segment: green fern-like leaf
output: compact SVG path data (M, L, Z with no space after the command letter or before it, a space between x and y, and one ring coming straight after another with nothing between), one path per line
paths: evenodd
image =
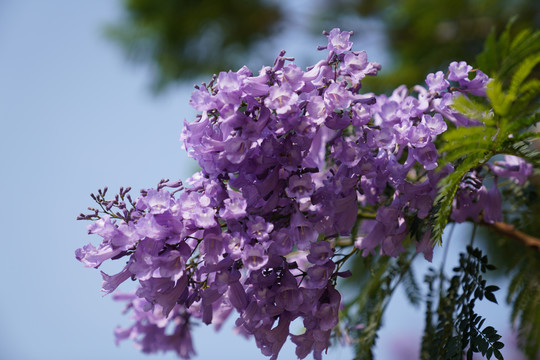
M445 144L441 147L445 149L440 152L446 151L450 151L456 147L454 142L465 140L474 139L478 141L489 141L495 134L495 129L490 127L480 126L476 126L472 127L460 127L448 130L444 134L443 132L442 138Z
M435 200L435 205L432 211L431 222L433 224L432 239L435 244L442 244L442 235L445 228L449 221L454 198L460 184L464 176L472 169L482 165L491 158L491 154L483 152L476 152L471 154L459 163L452 173L451 173L439 183L440 189Z
M523 59L527 58L533 54L540 52L540 31L535 31L528 29L524 30L512 37L512 22L510 22L502 33L498 39L496 36L495 30L493 30L486 41L483 52L477 56L477 66L493 78L503 79L505 84L510 82L509 74L511 74Z
M511 141L516 143L520 141L517 137L512 141L511 137L513 137L518 133L523 131L528 133L528 129L540 121L540 113L535 113L529 116L519 118L512 122L509 122L503 125L502 130L507 136ZM531 138L538 137L538 133L535 132L531 134ZM533 136L532 134L537 134Z
M473 169L483 165L496 154L509 154L522 157L536 166L540 165L538 154L529 148L526 140L536 137L528 129L539 121L537 98L540 96L540 80L529 78L540 61L540 31L524 30L512 38L511 31L511 24L509 24L498 40L493 32L486 42L485 51L477 58L481 68L494 77L487 85L487 104L472 97L461 96L455 99L453 109L471 119L478 121L479 125L474 127L449 129L442 135L442 144L439 148L441 154L440 165L452 164L455 170L440 182L439 192L435 200L430 219L433 227L432 235L435 243L441 243L442 234L451 213L453 201L460 183L465 175Z
M492 123L491 108L484 104L471 98L462 95L454 99L452 105L453 109L473 120L476 120L488 125L493 125Z
M540 54L536 53L528 57L519 64L515 73L512 78L509 89L509 95L515 98L522 93L521 87L526 78L530 75L532 71L540 62Z
M540 352L540 281L537 276L537 271L540 270L540 260L536 255L526 256L524 260L513 278L509 287L507 300L512 306L511 319L512 323L516 325L519 335L519 344L529 358L536 358Z
M414 306L419 306L421 302L422 298L422 293L420 287L417 282L415 276L413 269L410 267L408 272L407 270L403 275L403 287L408 300Z
M489 145L485 142L481 142L472 140L461 143L460 141L460 148L449 151L446 152L444 158L441 162L441 166L449 162L453 162L465 156L469 157L474 156L482 156L482 155L490 152Z
M411 267L412 260L416 255L416 251L403 253L396 259L385 256L369 255L363 262L368 275L360 279L360 285L357 281L354 285L355 292L361 289L358 295L353 300L346 300L340 316L343 322L350 324L350 337L355 340L355 359L364 360L373 359L373 351L378 335L378 331L382 325L384 312L390 301L391 297L398 285L404 281L415 302L419 302L421 298L421 292L414 279ZM355 325L362 324L363 328L355 330Z
M498 79L494 79L488 84L486 92L495 112L501 116L505 116L509 114L511 104L513 99L504 92L502 83Z

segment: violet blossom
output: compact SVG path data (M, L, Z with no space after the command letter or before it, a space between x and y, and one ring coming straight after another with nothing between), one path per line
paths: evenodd
M116 331L117 341L133 339L144 352L173 351L186 360L195 354L189 332L193 321L219 326L230 316L237 316L236 325L239 333L253 337L263 354L275 360L288 337L296 346L296 356L320 358L329 345L333 328L338 324L341 296L335 287L348 251L397 257L405 250L404 240L409 232L410 220L426 220L438 193L437 183L452 168L440 166L436 139L451 126L471 126L476 122L452 110L452 99L464 93L483 97L489 78L479 70L470 81L471 67L463 62L451 62L447 77L441 70L426 77L426 87L414 87L415 95L402 85L389 96L362 93L362 80L382 70L379 64L368 61L366 52L352 52L351 33L334 28L327 36L327 56L304 71L281 51L273 65L262 67L256 76L247 67L222 73L193 92L190 103L199 113L194 121L185 123L180 137L189 155L198 162L202 170L182 184L163 180L156 189L144 189L128 211L127 197L118 213L109 211L115 203L109 202L87 230L102 239L97 247L89 243L76 251L76 258L88 267L98 267L105 261L125 258L124 267L113 276L102 272L103 291L126 303L134 324ZM457 222L483 217L488 223L501 220L500 195L496 179L488 191L478 174L468 174L458 188L451 219ZM519 158L508 156L488 168L497 177L507 177L522 185L531 174L532 166ZM430 229L425 228L415 250L431 261L433 251ZM120 294L117 289L130 278L139 286L133 295ZM303 321L305 333L290 335L290 323L297 319ZM422 173L421 181L410 180L413 173ZM343 247L338 240L348 240ZM176 190L164 190L169 185Z

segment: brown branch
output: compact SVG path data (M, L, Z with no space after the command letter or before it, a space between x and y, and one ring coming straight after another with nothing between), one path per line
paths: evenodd
M483 222L480 224L491 228L500 234L518 241L526 246L534 249L540 252L540 239L527 234L517 229L512 225L503 222L487 223Z

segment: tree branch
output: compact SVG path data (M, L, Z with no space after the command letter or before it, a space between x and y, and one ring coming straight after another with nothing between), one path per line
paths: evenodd
M505 236L516 240L520 242L526 246L534 249L540 252L540 239L527 234L518 230L512 225L502 222L488 223L482 222L481 225L486 226L493 229L498 233Z

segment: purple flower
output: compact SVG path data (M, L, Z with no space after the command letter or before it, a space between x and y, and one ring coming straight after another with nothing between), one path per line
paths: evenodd
M106 239L109 239L115 236L117 231L117 227L112 223L110 219L110 215L103 215L100 219L91 224L87 226L88 232L90 234L96 234Z
M168 228L159 224L156 220L154 215L149 214L138 220L137 225L137 231L142 237L146 237L148 238L157 240L166 237L168 234Z
M487 85L490 80L490 78L480 70L477 69L475 79L469 80L466 78L460 81L460 85L463 91L469 92L470 94L478 96L486 96L486 91Z
M353 167L357 165L361 159L362 151L359 146L351 141L338 141L336 145L334 152L336 158L340 160L341 162L349 167Z
M456 62L455 61L449 64L449 72L448 79L452 81L458 81L469 78L468 77L468 73L474 69L464 61Z
M223 238L221 233L209 232L205 232L203 239L199 247L201 254L203 254L205 262L209 264L214 264L218 262L219 258L223 253L224 249Z
M223 240L226 245L227 252L232 258L236 260L240 258L242 253L243 248L246 242L246 237L242 234L238 232L228 233L223 234Z
M409 128L409 132L408 136L410 145L416 148L422 148L431 143L431 137L430 130L427 126L420 122L417 126L412 126Z
M501 177L506 177L511 179L515 182L520 185L524 185L528 178L532 175L533 169L532 165L528 163L523 159L519 157L511 155L504 155L504 161L495 161L493 165L490 164L490 167L494 174Z
M367 56L364 50L358 53L354 52L346 53L343 58L343 61L340 67L341 73L346 76L350 76L354 84L358 84L366 75L376 75L378 71L380 71L381 67L378 63L372 62L367 62Z
M180 206L180 212L183 218L192 221L198 228L211 228L217 225L215 218L216 211L213 208L209 207L211 201L209 197L203 194L192 192L188 194L185 193L179 198L178 202Z
M447 127L446 123L440 114L436 114L432 116L425 114L422 117L422 123L426 125L429 130L431 136L435 136L440 134L446 131Z
M439 156L437 150L433 144L434 143L429 143L424 146L425 147L412 149L411 150L415 159L424 166L424 169L429 170L434 170L438 165L437 160Z
M331 261L328 261L321 265L314 265L307 269L307 287L313 289L320 289L326 287L327 284L335 268L335 263Z
M305 84L303 78L304 73L301 68L296 65L292 63L283 67L276 75L281 75L282 84L286 83L290 86L293 91L297 91L301 89Z
M486 205L487 195L487 190L475 173L473 173L468 175L466 181L462 181L460 184L455 197L452 210L451 219L457 222L463 222L469 219L476 220Z
M226 73L222 71L218 77L217 86L220 91L217 96L220 101L224 104L228 104L239 105L241 102L241 93L242 77L237 73L230 71Z
M385 127L380 130L375 132L374 140L378 147L385 149L390 149L395 147L396 143L396 137L394 132L392 128L386 127Z
M239 164L243 162L248 154L250 147L250 142L240 138L234 137L227 140L224 144L224 154L227 160L234 164Z
M427 231L423 236L421 241L417 243L416 248L417 253L423 252L424 253L424 257L427 261L432 262L433 254L433 249L434 245L432 241L431 240L431 231Z
M289 186L285 189L287 196L295 198L299 201L304 198L310 196L313 191L313 186L310 174L304 174L302 175L294 175L289 178Z
M331 83L325 92L324 99L327 108L332 109L346 109L350 106L353 99L354 99L351 93L345 87L344 83Z
M173 308L177 303L178 300L186 288L188 279L186 274L184 275L170 288L165 291L159 291L156 297L156 303L162 306L162 313L164 317L167 317Z
M172 202L171 197L169 192L165 190L161 190L157 191L154 189L149 189L147 195L142 199L147 208L149 208L151 214L162 214L170 208Z
M333 251L329 242L323 241L315 243L310 247L310 252L308 256L307 255L307 260L313 264L322 265L326 263L330 258L333 254Z
M502 199L499 190L497 186L497 180L495 179L494 183L488 192L486 198L485 202L486 202L483 214L484 216L483 220L488 223L499 222L503 220L502 211Z
M253 271L258 270L265 266L268 261L268 254L267 256L264 249L261 244L256 244L252 246L250 245L245 245L242 254L242 258L244 265L248 268Z
M178 356L184 359L190 359L195 353L192 342L189 325L189 319L190 315L176 311L171 314L170 319L162 318L160 309L156 306L155 310L149 311L145 310L148 304L144 299L137 298L132 295L116 295L114 300L129 301L127 308L133 311L132 317L135 323L130 327L124 329L118 328L115 331L117 345L121 341L130 338L135 340L138 344L143 352L148 353L155 353L159 351L166 351L171 350L176 352ZM173 332L165 331L170 320L175 325L171 328Z
M345 31L341 32L340 29L335 28L331 30L328 36L328 50L338 55L350 50L352 46L352 42L349 40L352 33Z
M237 73L230 71L226 73L224 72L220 72L217 83L218 89L222 92L231 92L238 91L240 87L241 83L240 79Z
M333 130L339 130L347 128L350 124L351 120L347 113L341 114L336 113L332 113L331 115L326 118L326 120L325 125L329 128Z
M323 123L325 118L327 114L325 102L321 96L316 95L309 98L306 107L308 117L314 124L319 125Z
M288 113L294 110L296 103L298 99L298 95L294 92L289 84L285 82L285 84L281 86L275 85L270 88L268 97L264 101L265 105L269 108L275 110L278 115L283 115Z
M291 318L286 314L282 314L279 319L278 325L267 333L265 337L268 342L268 346L271 351L266 355L272 355L271 360L277 360L278 355L289 334L289 327L291 322Z
M97 249L92 244L88 244L83 247L76 250L75 253L77 260L81 261L86 267L90 267L97 268L105 261L112 258L121 253L122 249L114 249L110 244L106 243L101 243Z
M366 52L352 52L351 33L334 29L328 34L327 57L304 71L281 51L273 66L262 67L257 77L247 68L221 73L192 93L190 104L200 112L192 123L185 123L181 138L190 156L197 160L202 170L186 181L186 188L178 181L162 180L155 189L143 190L138 198L132 200L123 189L114 200L105 200L105 190L93 196L102 210L80 218L98 219L87 228L102 239L98 246L89 244L76 251L76 256L85 266L98 267L106 260L123 258L126 263L120 272L111 276L102 271L104 293L114 293L125 280L132 279L139 285L134 295L115 295L115 299L127 301L133 316L133 326L117 330L117 342L131 337L144 352L174 351L183 359L194 355L189 325L194 319L220 327L230 314L238 312L237 330L247 336L253 336L262 353L275 360L289 335L290 324L297 319L303 322L305 333L291 336L298 356L319 359L330 344L332 329L338 324L341 296L334 286L344 274L335 269L348 259L338 237L353 239L363 255L374 253L396 257L402 252L412 222L428 218L438 191L438 182L451 171L450 165L437 172L439 154L433 141L447 130L446 120L458 126L477 125L475 121L455 112L451 106L453 99L463 93L483 96L489 78L478 70L473 80L469 80L470 66L463 62L450 64L448 80L441 71L426 76L429 89L417 85L412 92L402 85L387 96L362 93L361 82L366 75L376 75L381 65L368 61ZM467 175L458 188L451 217L454 221L477 220L492 222L501 220L501 200L496 177L508 177L523 185L533 168L522 159L507 156L504 161L489 165L496 178L489 192L483 183L485 169ZM421 228L425 236L415 245L429 262L433 258L428 221ZM369 220L359 218L359 213L376 213L376 218Z
M316 311L316 316L319 320L319 325L321 330L325 331L333 329L338 323L339 319L339 308L341 304L341 294L329 285L326 290L326 297L328 298L327 302L320 304L317 313Z
M160 255L158 259L159 259L159 277L169 278L173 281L178 281L184 273L186 260L189 258L190 254L189 249L186 255L181 252L177 250L171 250Z
M123 270L115 275L108 275L101 270L101 274L103 279L102 290L106 295L116 290L119 285L132 276L132 273L128 269L129 265L126 265Z
M256 77L249 77L244 79L242 86L242 90L246 95L251 96L263 96L268 93L269 87L267 83L268 79L268 75L264 72L261 71L260 75Z
M217 107L214 97L208 92L206 88L202 88L193 92L191 96L190 105L197 110L202 112L211 110Z
M301 213L297 212L291 217L291 226L293 237L297 246L299 250L307 250L310 246L310 244L316 240L319 234L313 229L313 224L306 220L304 216Z
M255 217L249 220L247 224L248 233L252 235L256 239L260 242L264 242L269 239L269 235L272 231L274 227L273 223L266 222L265 219L259 216L255 216Z
M123 250L127 250L136 245L136 242L142 237L137 231L137 226L131 223L128 224L122 223L116 227L118 231L114 233L111 239L111 243L113 247L122 249Z
M357 238L354 245L357 249L363 250L362 254L364 257L371 253L374 253L374 249L380 244L385 236L385 228L383 224L378 221L374 220L364 220L361 225L360 230L362 235Z
M359 127L363 126L367 124L371 118L370 108L369 106L357 103L352 106L352 122L354 126Z
M434 74L432 73L428 74L426 78L426 84L427 84L430 91L434 91L437 92L445 90L450 86L449 82L445 79L444 74L442 71L438 71L438 72Z
M219 216L226 220L237 219L246 216L247 201L242 195L242 193L232 190L228 191L229 198L224 200L224 208L220 209Z
M293 240L289 229L281 229L273 233L272 238L272 243L270 246L269 250L274 253L278 255L286 255L290 253L293 247Z
M248 298L246 294L245 290L242 284L238 281L232 281L229 285L228 293L228 297L232 305L239 311L243 311L247 306L248 302Z
M275 300L277 306L284 309L288 311L296 311L303 304L304 300L303 294L301 290L298 286L296 279L289 271L285 271L285 272L281 280L281 284L276 295Z

